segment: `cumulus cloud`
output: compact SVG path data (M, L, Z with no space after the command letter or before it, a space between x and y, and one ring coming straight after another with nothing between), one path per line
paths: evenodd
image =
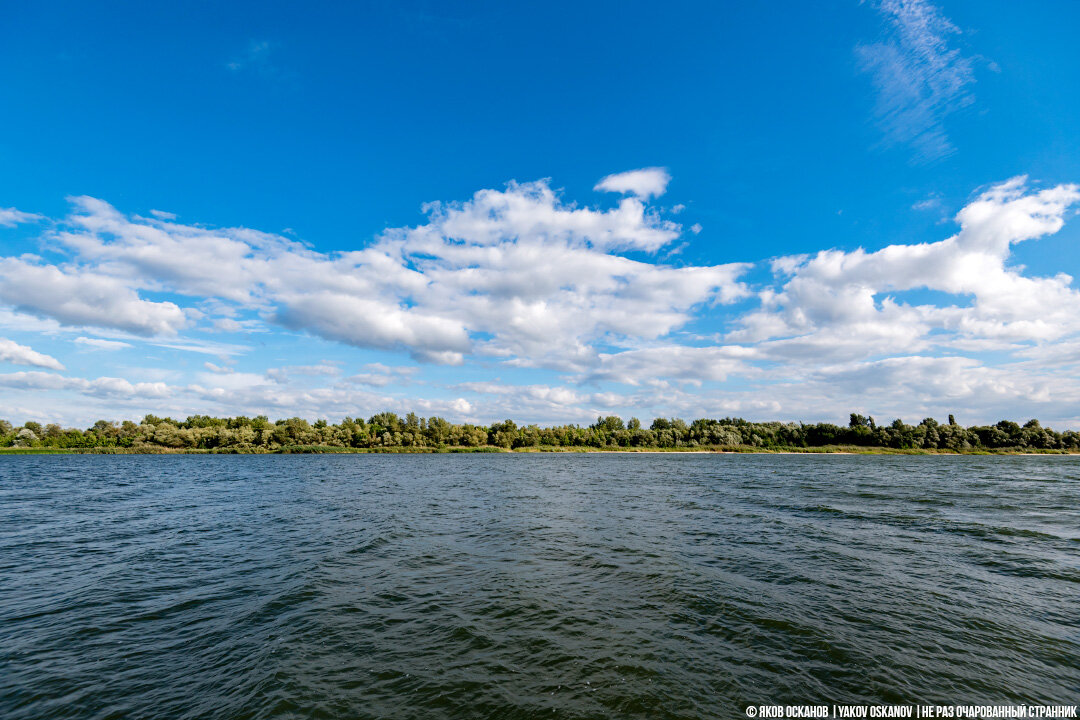
M115 277L95 271L65 270L57 266L40 264L19 258L0 258L0 301L21 312L52 318L66 325L108 327L140 334L173 335L187 323L183 312L175 303L147 301L139 297L136 291Z
M426 207L430 222L409 235L415 243L430 238L433 231L443 238L482 247L502 244L508 240L545 241L607 250L618 249L657 250L678 237L680 228L676 223L663 220L654 212L647 210L641 198L624 198L616 208L604 211L564 204L545 180L531 183L510 183L506 190L481 190L465 203L429 203Z
M465 325L457 320L380 301L346 294L316 291L286 296L286 306L275 316L277 321L286 327L308 331L326 338L361 347L408 350L417 359L437 362L441 364L461 364L464 354L472 347Z
M939 242L889 246L876 252L827 250L810 257L800 256L776 261L773 268L784 279L781 291L762 291L762 308L741 318L742 327L728 335L729 341L766 343L758 347L767 353L795 349L788 357L802 355L816 363L827 348L842 349L845 334L872 355L926 347L930 342L946 346L950 340L996 339L1010 341L1056 340L1080 331L1080 294L1071 287L1072 278L1062 273L1051 277L1029 277L1007 264L1013 244L1057 232L1063 225L1067 209L1080 199L1080 186L1065 185L1029 192L1024 176L990 187L957 214L960 233ZM888 294L917 290L939 291L956 297L955 305L908 304Z
M563 201L545 180L477 192L467 202L426 204L427 223L386 231L367 248L325 255L289 238L242 228L213 228L175 223L170 217L128 217L104 201L87 197L71 198L76 210L55 238L77 256L77 267L62 268L6 259L36 274L37 295L28 299L12 288L0 300L71 325L77 322L155 334L172 333L205 313L139 298L136 291L166 291L199 299L205 308L231 306L227 316L208 320L214 328L236 331L254 320L235 320L236 310L255 312L282 326L357 347L404 351L424 362L458 365L469 355L487 355L520 365L578 368L595 361L597 340L621 342L662 337L690 320L693 309L707 303L731 303L749 294L738 278L749 267L743 264L677 267L622 256L623 251L654 253L680 236L681 227L647 206L641 197L626 197L609 209L586 208ZM601 184L649 189L659 192L667 180L666 172L650 169L604 179ZM54 290L69 278L100 284L107 306L82 301L75 287Z
M127 348L134 339L173 375L139 375L173 384L120 382L115 378L80 379L44 372L13 373L0 378L5 393L67 391L104 406L133 407L140 402L184 412L339 415L403 409L484 422L503 417L549 421L579 421L603 413L780 416L813 419L851 412L963 412L968 419L1020 406L1048 419L1074 417L1080 385L1064 370L1080 363L1080 296L1068 274L1037 276L1012 263L1014 246L1058 232L1080 199L1076 184L1040 188L1021 176L983 189L954 216L958 230L941 240L890 245L879 250L835 249L777 258L759 268L770 279L750 285L750 264L672 266L661 260L684 230L647 202L648 188L641 184L606 209L566 202L545 180L480 191L462 202L428 204L421 224L388 230L358 249L326 254L293 239L244 228L210 228L159 214L132 217L95 198L75 198L73 215L49 227L44 248L62 247L58 260L32 256L0 257L0 324L15 332L84 333L73 341L86 348ZM335 356L323 345L317 353L346 360L233 372L229 358L253 348L208 340L199 334L257 326L272 358L297 338L290 331L378 353ZM467 377L505 372L514 380L446 385L446 371L368 363L355 370L351 359L375 356L463 366ZM172 349L216 356L193 372L164 353ZM7 358L34 359L31 348L4 346ZM29 365L61 371L58 361L42 355ZM714 324L715 335L699 335L696 320Z
M670 175L665 168L651 167L608 175L597 183L593 190L630 194L642 199L663 195L671 179Z
M5 338L0 338L0 362L41 367L56 370L63 370L64 366L56 359L48 355L35 351L31 348Z

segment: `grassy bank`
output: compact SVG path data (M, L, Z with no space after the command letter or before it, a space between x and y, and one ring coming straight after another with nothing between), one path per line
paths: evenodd
M956 451L941 449L902 449L845 445L836 445L805 447L781 447L767 448L745 445L706 446L667 448L645 447L573 447L541 446L510 449L494 446L393 447L359 448L319 445L294 445L270 449L261 448L182 449L147 446L126 448L118 447L72 448L22 448L6 447L0 448L0 455L47 455L98 454L121 455L288 454L439 454L462 453L571 453L584 454L595 453L652 454L656 453L709 454L833 454L868 455L1080 455L1077 451L1046 449L1041 450L1000 448L992 449L981 448Z

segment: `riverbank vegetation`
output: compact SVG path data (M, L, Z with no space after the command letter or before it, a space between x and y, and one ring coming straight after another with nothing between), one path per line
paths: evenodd
M601 417L591 425L521 426L510 420L490 425L455 424L438 417L427 418L383 412L366 419L347 417L336 425L321 419L313 423L297 417L272 421L264 416L223 418L199 415L180 420L147 414L140 422L100 420L86 430L29 422L17 427L0 419L0 452L232 452L236 453L373 452L595 451L687 451L718 450L749 452L789 451L804 452L1080 452L1080 434L1075 431L1057 432L1032 419L1024 424L1004 420L992 425L963 427L950 416L945 424L928 417L915 426L898 420L880 426L872 418L852 413L847 426L825 423L752 422L738 418L700 419L688 423L678 418L656 418L647 427L636 418Z

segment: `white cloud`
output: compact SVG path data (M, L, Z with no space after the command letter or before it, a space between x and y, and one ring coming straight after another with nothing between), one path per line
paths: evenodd
M654 251L674 240L679 234L679 225L659 218L654 212L647 212L642 197L623 198L613 210L602 211L563 204L545 180L531 183L510 183L505 191L483 190L475 193L471 200L463 203L430 203L424 207L429 213L429 224L418 228L410 234L410 241L421 244L435 231L443 238L481 247L501 245L509 240L542 241L608 250L627 249Z
M601 354L598 366L589 372L584 379L592 382L604 380L632 385L651 384L665 387L668 379L700 385L704 382L721 382L734 374L755 375L758 371L746 362L755 358L758 354L754 349L736 345L712 347L694 347L679 345L665 345L654 347L631 350L613 354Z
M34 332L50 335L54 335L63 331L63 327L54 320L14 311L9 308L0 307L0 327L12 330Z
M248 390L252 388L263 388L271 386L272 382L265 374L245 372L220 373L215 371L204 373L197 373L196 378L199 387L210 386L219 391L225 391Z
M87 394L105 397L116 396L120 397L159 398L169 397L173 390L163 382L146 382L132 383L122 378L100 377L91 381L84 387L77 386Z
M37 222L42 219L41 215L24 212L13 208L0 208L0 227L13 227L18 224Z
M18 371L20 372L0 374L0 386L22 390L31 389L67 389L75 380L58 374L35 371Z
M73 341L77 344L86 346L93 349L106 350L117 350L134 347L129 343L120 341L97 338L90 338L80 336Z
M359 373L345 378L347 382L358 385L365 385L373 387L386 387L400 380L391 374L370 373Z
M460 418L471 410L471 405L463 398L405 398L391 394L382 394L339 385L328 387L306 387L261 383L253 376L248 383L226 384L219 382L223 375L205 378L208 382L189 385L182 408L200 408L199 412L217 412L223 414L267 415L277 417L296 415L309 418L323 417L366 416L385 410L401 414L413 411L429 416L436 415Z
M171 341L156 339L146 341L151 345L168 349L216 356L220 358L225 358L246 353L251 349L247 346L216 342L198 339L185 338Z
M459 321L372 299L356 297L348 294L316 291L285 296L286 305L274 318L288 328L308 331L326 338L361 347L409 350L417 359L434 361L444 364L461 364L464 353L472 348L466 327Z
M83 196L70 198L77 212L68 218L70 229L57 235L58 240L76 253L81 260L108 271L110 275L126 279L135 286L151 289L167 287L186 295L254 304L261 280L284 275L289 259L298 261L297 274L310 270L310 263L305 262L311 255L302 245L281 237L242 228L214 230L153 219L128 218L104 201Z
M59 361L52 357L36 351L27 346L21 345L11 340L4 338L0 338L0 362L41 367L56 370L63 370L64 366Z
M141 299L136 292L116 277L93 271L65 270L53 265L43 265L16 258L0 258L0 300L19 311L52 318L66 325L110 327L139 334L173 335L187 323L183 311L172 302L154 302Z
M510 183L505 190L482 190L464 203L429 203L426 224L389 230L366 249L333 254L318 253L291 239L242 228L211 229L154 218L127 217L105 202L87 197L72 198L76 211L56 238L76 255L78 266L65 271L111 284L127 303L139 303L140 317L111 312L92 316L80 302L82 314L51 306L44 297L22 306L71 324L76 320L140 332L152 324L159 335L197 320L202 314L170 303L151 303L137 297L136 290L168 291L195 298L220 317L212 321L215 328L236 332L250 322L231 319L237 309L254 311L286 327L358 347L408 351L417 360L454 365L475 354L504 358L515 364L578 367L595 361L593 342L659 338L689 321L693 308L705 303L732 302L748 294L738 279L746 264L677 268L620 256L620 250L655 252L679 237L681 226L662 218L636 197L623 198L612 210L581 208L562 202L546 182ZM39 266L39 272L65 274L54 266ZM640 171L657 181L657 172Z
M473 405L483 409L484 416L476 419L486 422L508 418L531 418L552 421L557 418L576 420L594 419L599 412L608 409L607 403L600 402L598 407L596 394L585 393L575 388L542 384L526 385L512 385L493 382L462 383L454 388L481 396L481 400Z
M213 319L212 324L213 329L222 332L266 332L264 324L259 321L250 319L246 320L237 320L227 317Z
M1063 226L1066 210L1080 199L1080 187L1068 184L1029 193L1023 176L989 188L959 212L960 233L939 242L889 246L876 252L830 250L774 262L774 270L785 280L781 292L762 292L763 308L745 315L741 328L729 334L728 341L757 343L779 337L758 347L766 354L795 349L796 353L780 353L816 362L834 352L876 355L922 349L930 342L947 346L951 337L960 340L1044 341L1063 338L1080 331L1080 293L1072 289L1070 276L1028 277L1007 264L1013 244L1056 232ZM956 295L955 305L909 305L887 294L922 289Z
M606 209L581 207L562 199L546 182L509 184L504 190L483 190L461 203L430 203L419 226L389 229L362 249L324 254L296 240L247 229L177 224L172 218L128 216L98 199L76 198L74 215L49 229L42 246L65 248L57 263L29 256L0 258L0 326L55 335L82 333L74 342L89 348L145 348L151 367L124 369L128 378L169 382L124 384L113 378L82 379L47 373L15 373L0 378L5 394L65 392L92 407L149 408L155 412L342 416L401 409L485 421L503 417L550 422L581 421L599 413L711 415L735 413L808 419L845 416L850 411L933 413L948 407L972 421L1014 407L1052 418L1070 418L1069 399L1080 397L1074 370L1080 338L1080 295L1067 274L1038 277L1011 263L1014 245L1060 231L1080 195L1075 184L1033 190L1022 176L987 188L955 215L960 230L943 240L891 245L876 251L834 249L773 259L761 266L773 279L750 287L747 264L677 267L663 262L684 230L634 195ZM281 328L343 344L435 363L468 364L466 377L510 375L515 381L447 385L448 371L370 363L354 371L352 351L315 344ZM308 356L346 359L231 372L229 358L258 348L262 357L287 358L303 342ZM258 326L251 346L214 342L212 332ZM215 356L213 362L195 364L169 349Z
M204 368L213 373L226 374L235 372L235 369L225 366L220 366L208 361L203 363Z
M361 385L367 385L375 387L383 387L393 384L407 384L420 368L413 366L389 366L379 363L370 363L365 365L362 372L344 378L345 382Z
M112 377L99 377L92 380L36 371L21 371L13 373L0 374L0 387L22 390L74 390L83 394L98 397L127 398L162 398L171 394L172 389L163 382L146 382L132 383L125 379Z
M844 404L857 412L872 412L883 418L901 417L912 423L926 416L941 418L954 412L966 423L995 421L1002 418L1017 419L1038 416L1050 421L1076 422L1076 403L1080 398L1080 385L1071 377L1064 378L1031 371L1012 364L992 367L971 358L956 356L935 357L919 356L900 356L866 362L846 363L818 368L799 385L803 398L799 408L831 408L836 416L842 417ZM835 387L845 387L845 394L836 394Z
M335 377L341 374L341 369L335 365L325 362L315 365L296 365L269 369L266 373L267 377L276 382L284 383L296 376L319 377Z
M933 4L921 0L880 0L876 5L890 27L889 37L883 42L859 45L856 50L860 68L870 74L877 94L875 115L888 142L910 145L920 161L931 161L951 154L954 150L943 125L944 120L950 113L974 102L969 86L974 82L972 61L950 46L950 37L960 32Z
M597 183L593 190L627 194L631 194L644 200L664 194L671 177L665 168L651 167L608 175ZM672 211L678 212L683 206L675 206L680 209Z

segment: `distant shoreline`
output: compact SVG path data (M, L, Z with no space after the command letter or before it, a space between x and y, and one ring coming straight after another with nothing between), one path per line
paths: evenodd
M0 455L16 456L21 455L257 455L404 454L483 454L487 453L508 454L705 454L728 455L751 454L792 455L898 455L961 456L1080 456L1080 451L1053 449L1033 451L983 448L962 450L930 449L906 449L852 446L835 446L768 448L745 446L662 448L531 447L510 449L494 446L403 447L349 448L333 446L289 446L270 450L167 448L153 446L125 448L112 446L89 448L26 448L0 447Z
M993 425L963 427L950 415L946 424L927 417L914 426L895 419L890 425L878 425L872 417L851 413L847 427L829 423L753 422L738 418L700 418L688 423L680 418L656 418L647 426L635 417L627 421L617 416L598 417L593 425L519 425L510 419L489 425L455 424L443 418L381 412L367 419L346 417L334 425L323 419L310 423L299 416L271 421L266 417L192 415L183 420L147 414L140 422L99 420L85 430L29 421L18 427L0 419L0 453L35 451L45 452L151 454L202 453L251 454L277 453L552 452L685 452L883 454L1080 454L1080 431L1055 431L1032 419L1023 425L1005 419Z

